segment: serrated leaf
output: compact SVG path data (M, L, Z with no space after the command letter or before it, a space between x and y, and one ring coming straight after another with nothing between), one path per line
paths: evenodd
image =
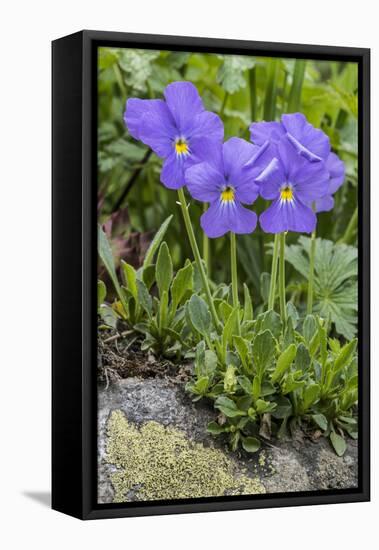
M353 338L356 332L358 298L357 291L357 277L358 273L357 258L357 248L343 244L337 244L325 239L317 238L316 242L314 280L314 311L321 317L334 323L337 332L349 340ZM297 244L286 247L286 259L307 281L309 274L309 261L310 239L301 235Z
M223 61L219 69L216 77L217 81L224 89L228 93L232 94L245 87L246 85L246 79L244 73L245 70L252 68L255 64L255 60L250 57L227 55L219 56Z

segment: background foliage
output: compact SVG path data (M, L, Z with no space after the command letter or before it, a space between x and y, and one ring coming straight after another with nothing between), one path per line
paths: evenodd
M248 126L253 121L273 119L290 110L290 93L295 63L293 59L271 59L256 57L145 50L100 48L99 53L99 73L98 86L99 100L98 143L99 220L103 223L113 217L113 226L109 230L113 246L122 251L127 260L138 267L151 235L161 224L170 212L176 213L167 238L175 269L180 267L191 254L184 232L183 222L176 201L176 194L168 190L159 182L160 160L143 145L129 136L122 119L126 100L130 97L152 98L161 97L166 84L176 80L190 80L197 86L207 109L215 111L223 118L226 138L235 135L249 139ZM317 235L332 241L356 245L356 224L351 227L357 201L357 64L307 60L301 96L301 110L312 124L323 129L330 137L333 149L346 163L346 182L335 195L335 207L331 212L318 215ZM238 237L240 280L245 281L251 290L255 307L265 300L265 273L270 269L271 239L258 228L252 236ZM227 237L211 242L212 279L216 282L229 281L229 264L225 261L228 244ZM305 281L293 248L290 262L295 269L288 267L287 280L296 300L301 300L301 288ZM356 305L356 292L353 287L342 310L345 325L339 332L351 338L351 323ZM194 202L191 206L191 213L199 243L203 237L197 220L201 214L201 205ZM329 278L329 258L319 256L317 264L324 280ZM258 212L264 208L262 198L253 206ZM337 280L335 286L327 291L327 295L337 292L340 287ZM288 235L288 243L293 244L297 239L297 234Z

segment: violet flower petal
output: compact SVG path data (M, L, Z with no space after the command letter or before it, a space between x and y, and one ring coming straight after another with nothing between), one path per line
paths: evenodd
M312 209L305 205L299 199L294 199L291 201L283 201L279 198L272 203L260 216L259 221L263 231L269 233L279 233L287 231L310 233L315 229L317 220L316 216Z
M185 183L192 197L200 201L207 202L214 202L220 199L222 188L225 182L223 174L218 171L214 166L206 162L196 164L189 168L185 172Z

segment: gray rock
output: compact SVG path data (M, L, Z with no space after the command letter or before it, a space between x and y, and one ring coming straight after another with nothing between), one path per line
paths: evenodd
M98 399L98 501L103 504L112 502L114 493L109 476L117 469L106 461L106 424L112 410L122 410L129 421L138 425L153 420L167 426L171 425L185 432L189 438L206 446L221 448L228 457L236 460L242 469L247 469L251 477L258 478L268 493L350 488L356 487L358 482L358 450L356 441L348 441L348 448L344 457L338 457L331 448L329 442L323 438L314 443L307 439L284 441L273 440L263 445L261 450L253 455L242 453L231 453L221 438L215 438L206 432L207 424L217 416L211 405L204 402L193 403L183 389L183 385L170 378L125 378L106 388L99 388Z

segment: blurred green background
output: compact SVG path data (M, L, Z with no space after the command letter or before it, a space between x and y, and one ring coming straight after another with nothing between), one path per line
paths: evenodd
M186 257L192 257L187 240L176 192L164 188L159 179L161 162L146 146L130 137L123 121L126 100L131 97L148 98L161 98L165 86L173 81L188 80L196 85L207 109L218 113L224 121L226 138L237 136L249 139L248 127L252 121L280 119L281 113L292 112L291 93L296 60L289 59L129 49L100 48L98 62L98 212L100 224L104 222L115 253L137 266L151 236L172 212L174 217L166 238L176 267L182 266ZM318 214L317 236L337 242L356 245L357 169L357 147L358 85L357 64L327 61L307 60L300 95L300 109L310 122L328 134L333 149L346 164L346 180L335 196L335 206L332 212ZM250 286L255 304L262 303L262 273L270 271L272 236L263 234L258 227L252 235L238 236L239 279ZM229 282L229 240L227 236L210 242L211 276L215 282ZM203 236L198 222L203 206L191 200L190 211L200 246ZM295 270L288 264L288 282L290 291L300 280ZM259 198L253 207L258 214L265 206ZM288 244L295 243L300 235L288 234Z

